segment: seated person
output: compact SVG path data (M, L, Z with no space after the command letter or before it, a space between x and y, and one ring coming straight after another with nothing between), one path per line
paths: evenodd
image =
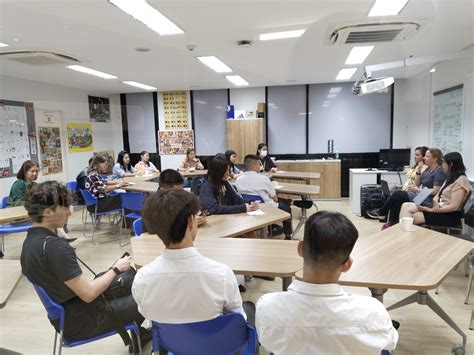
M262 165L258 156L254 155L247 155L244 160L245 165L247 170L244 174L237 178L236 183L238 191L242 194L258 195L262 198L264 202L287 212L291 214L291 209L287 202L278 200L274 186L267 176L259 173L261 171ZM285 239L290 240L292 237L292 222L291 217L289 219L283 222L283 224Z
M201 255L193 245L197 232L197 215L199 211L199 203L197 198L194 194L181 190L159 190L147 199L143 207L143 224L150 233L157 234L166 246L161 256L157 257L154 261L140 268L133 282L132 293L141 314L147 319L163 323L179 324L204 321L213 319L225 313L236 312L248 317L250 324L254 315L253 304L246 303L243 307L236 278L232 271L228 266L209 259Z
M130 163L130 156L128 152L124 151L120 151L118 155L117 162L113 167L112 178L116 179L135 176L139 174L135 169Z
M171 169L165 169L160 173L159 180L159 188L160 190L175 189L183 189L184 187L184 180L182 176L178 171Z
M416 177L414 186L409 187L407 191L401 190L394 191L381 208L366 212L370 217L377 218L384 218L388 213L388 223L384 224L383 229L399 222L399 218L401 207L403 203L412 201L422 189L422 187L426 187L432 189L431 195L425 200L424 205L431 207L433 198L438 192L446 179L446 175L441 167L443 156L441 151L436 148L431 148L425 152L424 163L428 166L422 174L422 166L418 166L415 172Z
M80 190L85 190L85 183L88 173L89 166L90 166L93 159L93 157L91 157L88 162L88 166L86 167L77 175L76 180L76 184L77 188L76 189L77 198L80 204L83 206L84 202L81 192L80 194Z
M116 209L120 209L122 205L121 198L119 195L108 195L112 191L128 185L126 182L111 181L103 178L102 174L106 173L108 169L108 165L107 158L99 154L94 157L88 170L88 175L85 184L85 189L98 199L97 212L103 212ZM87 206L88 211L91 213L95 213L95 205Z
M135 170L142 173L147 174L158 173L160 172L150 160L149 153L146 151L142 151L140 154L140 159L141 159L135 166Z
M34 162L30 160L26 160L22 165L17 174L17 179L12 185L8 199L7 206L10 207L19 206L23 205L26 192L30 190L36 183L38 176L38 165Z
M101 295L109 286L117 274L129 270L131 260L129 256L119 259L112 264L108 271L101 276L93 280L89 280L83 273L77 261L74 249L65 241L56 235L55 230L64 225L70 213L69 207L72 202L72 197L65 186L55 181L47 181L32 188L25 202L25 207L33 222L33 226L29 230L22 247L21 260L22 272L32 282L44 288L54 301L62 305L66 310L64 337L69 340L79 340L95 336L106 331L113 330L116 326L117 318L124 324L134 321L140 326L144 319L137 310L137 306L131 294L108 302L111 309L106 310L106 306ZM53 320L52 324L59 332L59 320Z
M195 150L193 149L188 149L186 153L186 158L182 161L180 166L178 170L181 171L189 171L190 169L199 170L203 170L204 168L203 164L200 161L196 156Z
M235 179L243 174L235 165L236 157L236 152L232 150L228 150L224 153L229 162L229 176L231 179Z
M471 185L465 174L465 168L461 154L457 152L453 152L445 155L443 159L442 166L443 171L447 174L447 178L441 189L434 199L432 207L422 206L418 206L414 203L404 203L401 208L400 217L414 217L414 224L422 224L426 223L431 225L446 226L444 227L459 225L461 221L462 213L461 209L471 189Z
M224 154L217 154L209 163L209 167L206 181L204 183L201 187L199 198L203 209L208 211L211 214L227 214L242 213L257 210L259 205L254 203L249 204L245 202L228 181L229 173L229 163Z
M275 172L277 171L277 167L273 160L268 156L268 148L267 144L263 143L259 143L257 147L257 151L256 154L260 159L262 163L262 171L269 172L267 171Z
M338 283L341 273L349 271L353 262L350 255L358 237L358 231L349 219L340 213L321 211L308 218L305 225L304 241L298 243L298 254L303 257L303 281L296 280L288 287L288 291L265 294L257 301L256 324L260 343L269 351L276 355L283 354L380 354L382 350L394 350L398 340L398 334L394 327L389 314L381 302L372 297L346 294Z
M423 173L428 167L424 162L424 159L426 152L429 148L425 146L415 147L414 158L415 164L406 171L407 178L403 184L395 184L393 188L396 189L401 189L407 191L413 186L415 185L416 180L417 172Z

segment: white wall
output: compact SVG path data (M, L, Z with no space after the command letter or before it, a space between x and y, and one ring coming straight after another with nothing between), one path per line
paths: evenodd
M119 95L103 95L71 88L5 76L0 76L0 99L34 102L36 127L44 126L41 116L37 114L38 110L61 111L61 122L53 124L61 128L63 163L63 173L44 177L40 175L38 181L57 179L64 182L74 180L76 176L87 164L93 152L67 153L66 138L66 122L89 122L88 94L110 98L111 123L92 123L94 147L94 151L114 150L116 155L123 147L121 109ZM0 179L0 196L7 196L16 177Z
M256 111L258 107L258 103L265 102L265 87L256 87L254 88L244 88L230 89L230 104L233 105L235 110Z
M152 92L147 92L143 93L126 94L127 112L128 132L130 148L130 153L139 153L144 150L153 153L157 153L156 144L156 135L153 96Z
M442 62L435 65L436 70L433 74L428 71L421 73L409 79L395 80L394 117L393 148L404 148L409 147L413 149L417 146L423 145L430 146L431 138L431 121L432 99L434 92L458 85L463 83L466 76L474 71L474 60L471 58Z

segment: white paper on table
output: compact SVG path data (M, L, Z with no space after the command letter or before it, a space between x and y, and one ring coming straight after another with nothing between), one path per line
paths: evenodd
M279 185L278 185L273 188L278 189L280 189L284 187L280 185Z
M259 209L255 211L251 211L247 212L247 214L252 216L265 215L265 213L260 209Z
M130 185L134 185L137 183L133 182L127 182L129 186Z

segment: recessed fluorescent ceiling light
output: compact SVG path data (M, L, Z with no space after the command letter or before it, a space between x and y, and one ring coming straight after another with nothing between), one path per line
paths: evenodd
M436 72L436 68L434 67L430 69L430 73L432 73Z
M8 47L9 45L4 43L0 43L0 47Z
M374 46L357 46L352 48L345 62L346 65L360 64L364 62L364 61L370 53L373 50Z
M339 93L342 89L342 87L332 87L331 89L330 87L329 93L331 94L335 93Z
M105 73L79 65L71 65L66 67L66 68L70 69L87 74L103 78L104 79L114 79L118 77L116 76Z
M299 37L303 35L306 30L302 29L304 30L297 30L278 32L270 33L260 34L259 38L261 41L270 40L282 39Z
M157 90L157 88L144 84L133 81L122 81L122 83L139 88L147 90Z
M408 2L408 0L376 0L374 4L369 12L368 17L378 16L385 16L398 15Z
M328 93L327 98L334 98L338 95L334 93L333 94L329 94Z
M213 70L218 73L223 73L232 72L232 69L225 64L216 57L214 56L204 56L200 57L197 57L197 59L207 66Z
M347 80L351 78L354 74L356 72L357 68L346 68L340 70L336 78L336 80Z
M183 34L185 32L181 29L170 20L153 7L144 0L109 0L109 2L113 4L125 12L144 24L151 29L161 35Z
M224 77L235 85L238 86L246 86L250 84L241 77L242 76L236 75L229 75Z

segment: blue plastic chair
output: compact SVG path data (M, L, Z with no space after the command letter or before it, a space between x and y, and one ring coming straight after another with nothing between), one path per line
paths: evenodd
M19 233L28 231L28 229L32 227L32 223L29 219L28 221L23 221L12 223L4 224L0 225L0 236L2 240L1 242L0 257L4 256L5 249L4 240L4 236L8 234Z
M138 192L129 192L120 194L122 201L122 218L125 222L125 228L127 228L127 218L135 220L141 217L141 211L142 207L145 197L144 193ZM125 215L125 209L133 211ZM121 238L120 244L121 246L125 245ZM120 229L120 234L122 237L122 229Z
M77 188L77 181L70 181L66 183L66 187L70 190L74 192L76 192Z
M64 338L65 318L65 310L63 306L55 302L43 288L35 284L29 280L32 284L35 290L47 312L48 318L51 320L55 320L59 319L59 326L60 330L59 335L59 343L58 354L61 354L62 347L75 347L92 342L117 334L118 334L114 329L95 336L91 338L75 341ZM133 330L137 336L138 340L139 353L142 354L140 338L140 327L134 322L132 322L124 325L124 329L128 331ZM54 347L53 354L56 354L56 348L58 333L55 329Z
M264 202L262 197L260 195L242 194L242 198L248 203L253 202L257 202L262 203Z
M122 215L122 208L118 209L114 209L102 212L97 212L98 202L97 198L94 197L89 191L80 189L80 191L83 197L85 202L86 208L90 206L94 206L94 212L88 212L91 216L92 220L92 236L86 236L87 213L84 222L84 237L92 237L92 244L98 244L94 243L94 239L96 227L96 219L98 216L109 215L114 214L114 215L118 214Z
M4 196L1 201L1 209L3 209L7 207L8 200L8 196Z
M254 327L248 325L246 321L241 314L233 313L223 315L211 320L207 321L183 324L168 324L152 322L153 345L152 352L157 355L161 346L169 351L169 354L206 355L210 354L217 355L231 354L242 350L242 354L256 354L256 350L258 345L258 339L256 331Z
M142 223L142 218L139 218L134 221L132 226L135 236L139 237L142 233L143 228Z

